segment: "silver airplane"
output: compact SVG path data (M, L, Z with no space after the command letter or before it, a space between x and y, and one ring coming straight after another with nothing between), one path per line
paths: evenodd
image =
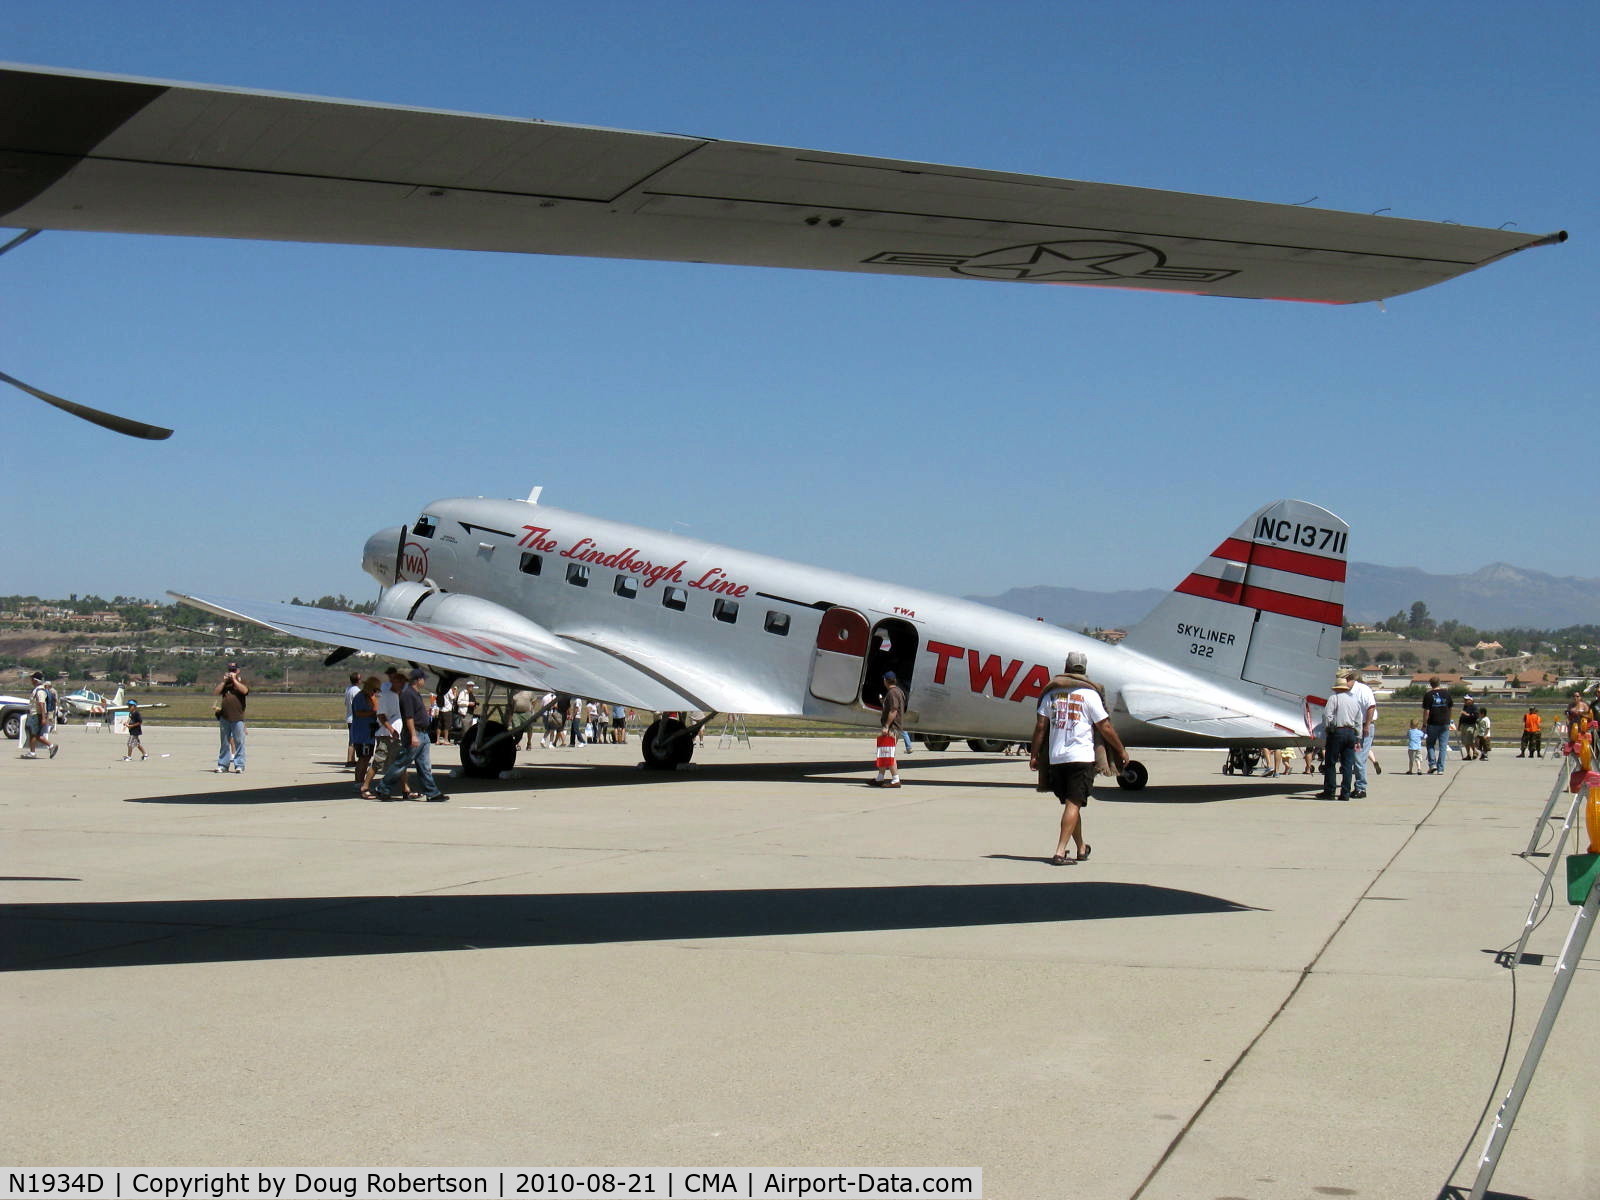
M1530 247L1565 241L1565 231L1546 235L670 134L647 133L0 64L0 224L24 231L0 247L0 255L44 229L383 245L748 265L1345 304L1382 299L1437 284ZM132 436L160 439L172 430L89 408L1 373L0 380L76 416Z
M1249 746L1297 744L1307 739L1338 664L1349 526L1330 511L1300 500L1280 500L1248 516L1117 646L976 603L743 551L525 501L462 498L430 503L412 524L379 531L366 541L362 568L385 587L375 613L368 615L204 594L170 593L197 608L339 647L330 662L356 650L427 665L445 679L471 675L488 680L487 712L462 741L462 765L468 776L493 777L513 765L519 725L509 698L513 689L554 691L658 713L642 739L645 764L668 769L691 760L694 731L721 713L779 716L871 727L878 725L884 672L893 671L909 692L906 726L935 749L963 737L980 746L1028 739L1040 697L1072 649L1087 652L1091 675L1104 686L1113 725L1127 746ZM1136 761L1118 780L1126 788L1144 788L1149 772ZM695 724L682 719L690 710L707 714Z

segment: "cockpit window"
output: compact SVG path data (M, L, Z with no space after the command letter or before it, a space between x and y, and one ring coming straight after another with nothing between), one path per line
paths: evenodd
M414 535L422 537L432 538L438 524L432 516L422 515L414 525L412 531Z

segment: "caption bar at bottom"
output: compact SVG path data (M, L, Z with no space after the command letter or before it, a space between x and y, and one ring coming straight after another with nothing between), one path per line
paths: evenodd
M964 1200L982 1200L982 1170L848 1170L632 1168L472 1169L446 1171L248 1169L183 1171L117 1168L49 1171L3 1169L5 1186L0 1200L29 1200L41 1196L65 1200L305 1200L338 1196L350 1200L402 1197L412 1200L455 1200L465 1197L517 1200L527 1197L590 1200L633 1197L642 1200L770 1200L850 1200L888 1196L955 1197Z

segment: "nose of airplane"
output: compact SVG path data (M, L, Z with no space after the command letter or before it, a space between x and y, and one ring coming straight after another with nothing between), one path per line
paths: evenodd
M362 569L385 587L393 585L396 581L396 568L401 550L402 540L406 530L404 526L395 526L376 532L368 538L363 551Z

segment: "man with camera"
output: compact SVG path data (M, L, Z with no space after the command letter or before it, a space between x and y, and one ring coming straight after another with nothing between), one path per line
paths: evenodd
M230 663L222 679L213 691L218 698L215 708L220 734L220 745L215 773L245 773L245 710L249 687L243 680L237 663Z

